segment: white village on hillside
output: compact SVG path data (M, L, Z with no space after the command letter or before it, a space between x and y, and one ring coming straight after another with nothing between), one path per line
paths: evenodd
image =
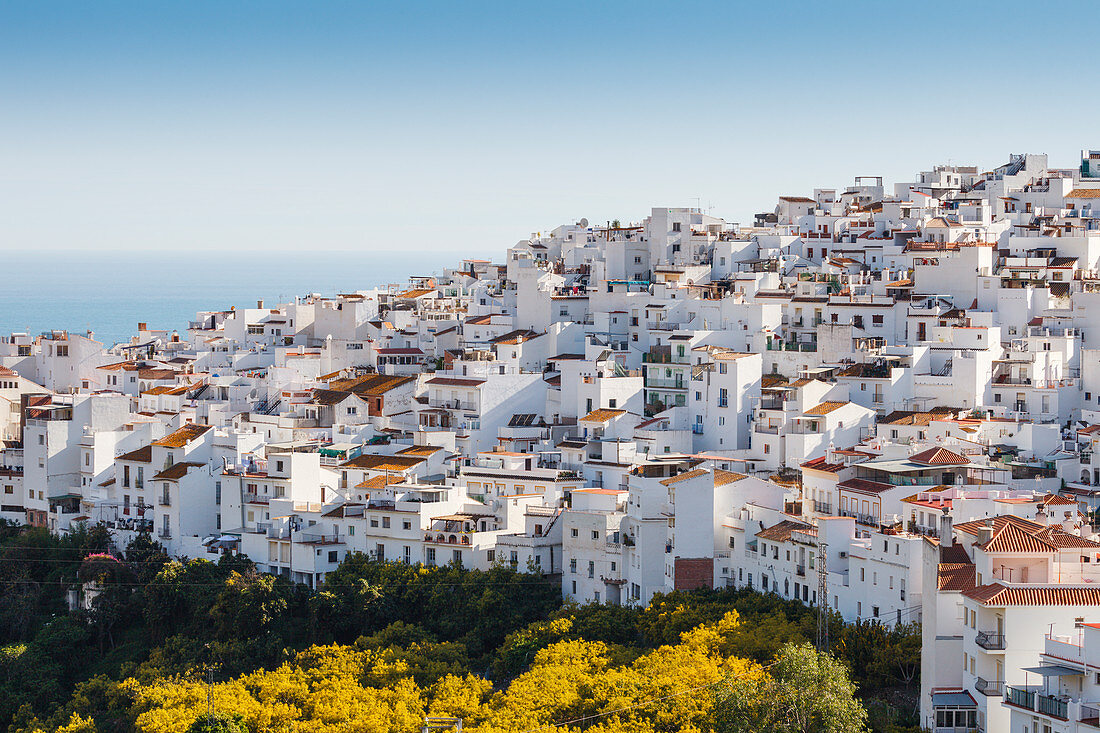
M79 523L107 525L120 545L146 531L176 556L248 555L263 570L315 588L352 552L385 561L480 568L503 565L545 575L578 603L645 604L659 591L702 588L749 588L833 610L846 620L922 625L921 724L936 731L1100 731L1100 152L1085 150L1073 168L1051 168L1045 155L1012 155L995 169L939 164L903 183L858 176L852 185L779 196L775 209L739 225L691 208L655 208L642 222L569 223L508 247L504 261L470 260L387 287L200 313L184 329L159 331L142 322L130 342L106 346L89 333L14 333L0 338L0 517L64 533Z

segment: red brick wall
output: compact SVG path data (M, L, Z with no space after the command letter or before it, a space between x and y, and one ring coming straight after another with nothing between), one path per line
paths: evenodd
M674 571L674 589L679 590L690 590L698 588L713 588L713 575L714 561L710 558L684 558L676 557Z

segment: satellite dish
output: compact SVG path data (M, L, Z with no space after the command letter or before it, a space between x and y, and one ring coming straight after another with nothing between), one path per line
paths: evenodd
M586 218L582 218L578 223L579 226L583 228L587 228L589 224L589 222Z

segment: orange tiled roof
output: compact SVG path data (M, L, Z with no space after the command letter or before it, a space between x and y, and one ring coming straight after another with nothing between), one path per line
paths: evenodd
M942 591L967 591L975 587L976 569L972 563L939 563L937 571L937 588Z
M580 422L606 422L627 412L623 409L599 408L592 411L586 415L580 418Z
M962 455L941 447L934 447L910 456L909 460L916 463L920 463L926 465L958 465L970 463L969 459Z
M1017 586L1009 587L996 582L964 591L963 595L984 605L995 606L1020 605L1037 606L1100 605L1100 586Z
M425 458L413 456L395 456L364 454L344 462L340 467L382 471L388 470L403 471L425 462Z
M1037 533L1028 533L1015 524L1005 524L982 548L985 552L994 553L1044 553L1056 551L1056 546L1040 538Z
M205 464L197 462L181 462L174 464L170 467L154 475L153 480L177 480L185 476L190 468L195 467L203 467Z
M851 403L843 401L826 401L806 410L803 414L817 416L826 415L840 408Z
M665 486L670 486L682 481L691 479L703 475L707 474L707 471L700 469L697 469L683 473L661 480L660 483Z
M759 538L771 541L784 541L788 540L794 531L798 531L816 534L816 529L811 525L792 520L783 520L777 524L757 532L755 536Z
M747 475L715 468L714 473L714 486L717 487L723 486L746 478Z
M116 457L116 460L137 462L142 463L149 463L152 459L152 453L151 446L145 446Z
M992 528L994 533L1000 531L1005 524L1012 523L1016 524L1026 531L1033 532L1038 532L1045 528L1044 525L1025 519L1011 515L1000 515L992 518ZM961 532L976 536L982 528L989 526L989 520L979 519L954 525L953 529L957 532Z
M829 463L824 455L801 464L801 467L834 474L846 467L844 463Z
M200 437L213 427L209 425L200 425L196 423L187 423L172 433L152 443L154 445L163 447L178 448L183 447L187 444Z

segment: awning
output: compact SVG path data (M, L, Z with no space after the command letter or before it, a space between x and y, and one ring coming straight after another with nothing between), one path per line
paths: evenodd
M1050 665L1048 666L1040 666L1023 668L1023 671L1039 674L1045 677L1072 676L1073 675L1084 675L1083 671L1059 665Z
M977 707L976 703L969 693L965 692L956 692L952 693L932 693L932 707L974 708Z

